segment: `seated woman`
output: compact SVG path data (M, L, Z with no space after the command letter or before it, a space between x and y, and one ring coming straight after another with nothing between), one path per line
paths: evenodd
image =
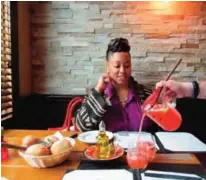
M78 129L82 131L86 131L98 129L98 125L102 119L106 125L106 130L114 132L119 131L139 131L140 123L142 115L141 104L147 97L151 92L150 90L139 84L135 81L131 75L132 65L131 63L130 46L127 39L121 38L112 39L108 46L106 54L107 66L106 64L107 73L102 75L99 79L96 87L92 89L90 93L85 97L81 107L77 112L75 120L75 123ZM145 118L143 126L143 130L147 129L151 124L148 118Z

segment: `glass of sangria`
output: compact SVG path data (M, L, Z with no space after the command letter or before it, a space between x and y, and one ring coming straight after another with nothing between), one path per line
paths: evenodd
M128 164L131 169L145 169L147 166L149 161L148 159L147 152L139 148L138 149L138 145L137 143L133 141L134 142L129 143L128 149L127 152L126 159Z
M155 158L157 150L156 146L156 142L154 136L153 136L150 134L146 135L151 138L146 138L145 139L144 134L148 134L146 133L141 133L138 138L137 143L137 151L142 151L146 153L149 163L150 162Z

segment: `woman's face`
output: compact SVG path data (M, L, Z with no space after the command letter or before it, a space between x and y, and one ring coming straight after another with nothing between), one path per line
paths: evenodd
M127 84L130 76L131 74L131 68L132 70L131 63L131 58L129 53L127 52L117 52L112 54L111 54L108 59L107 66L107 70L110 77L112 81L114 81L116 84L121 85Z

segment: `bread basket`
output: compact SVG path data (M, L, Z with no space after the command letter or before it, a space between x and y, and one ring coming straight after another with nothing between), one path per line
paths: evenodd
M37 156L26 154L25 155L24 151L19 151L19 155L31 166L35 168L46 168L55 166L62 163L64 161L68 159L69 155L75 144L75 140L71 138L64 138L66 139L71 143L72 147L68 149L64 152L59 154L51 155L41 156Z

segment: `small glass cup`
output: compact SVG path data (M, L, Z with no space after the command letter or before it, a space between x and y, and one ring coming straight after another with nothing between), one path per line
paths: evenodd
M148 159L147 152L143 151L139 149L137 143L133 141L134 142L129 143L129 145L126 157L127 161L128 164L130 168L135 169L145 169L147 166L149 161Z
M3 147L1 147L1 162L4 161L8 160L9 158L9 153L7 148ZM1 134L1 142L6 142L3 137Z
M4 147L2 147L1 150L1 161L5 161L9 159L9 156L8 149Z

